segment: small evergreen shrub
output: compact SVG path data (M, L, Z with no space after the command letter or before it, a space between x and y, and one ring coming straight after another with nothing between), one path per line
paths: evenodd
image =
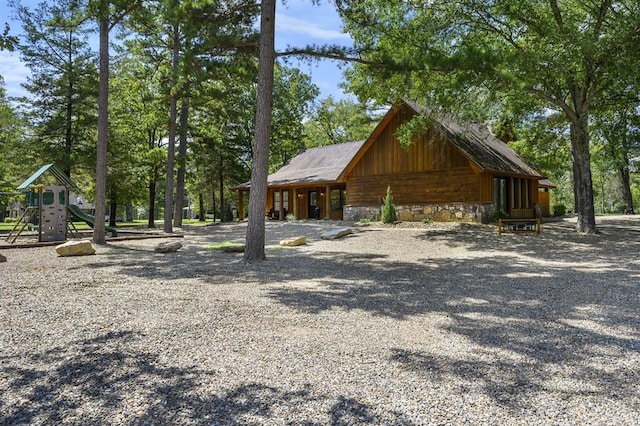
M295 222L297 219L295 215L291 213L290 213L286 215L286 221L289 222Z
M563 204L557 204L553 206L553 216L564 216L566 213L566 206Z
M509 218L509 214L507 213L503 210L499 210L499 211L495 213L495 219L496 221L500 219L505 219Z
M381 217L383 223L388 224L393 223L397 221L396 209L393 202L393 198L390 186L388 186L386 196L384 200L384 203L382 208Z
M222 221L226 222L230 222L234 220L232 207L230 203L226 203L223 213L223 219Z

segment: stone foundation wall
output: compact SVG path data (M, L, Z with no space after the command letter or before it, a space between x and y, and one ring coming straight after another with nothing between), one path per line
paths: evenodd
M470 222L487 223L495 220L495 208L493 204L476 204L453 203L449 204L407 205L396 205L397 216L399 221L421 221L425 219L444 222ZM381 214L381 207L357 207L345 205L343 211L343 219L349 221L358 221L365 219L375 221L380 220Z

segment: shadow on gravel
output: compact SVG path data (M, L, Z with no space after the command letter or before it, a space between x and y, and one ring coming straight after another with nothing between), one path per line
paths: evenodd
M354 399L338 395L318 395L309 386L299 390L284 390L258 383L246 383L219 394L206 389L219 378L215 371L205 371L195 368L164 367L156 354L141 352L137 346L138 333L122 331L109 333L92 339L75 342L66 347L56 347L46 352L23 357L18 366L4 367L16 361L0 355L3 368L0 377L7 376L12 378L5 382L12 399L5 397L0 399L0 425L29 424L130 424L181 424L236 425L269 423L272 418L288 418L291 423L314 425L329 424L338 425L394 423L411 425L409 420L394 412L377 414L368 406ZM23 367L30 364L48 365L46 369ZM290 414L283 416L282 410Z
M480 386L497 403L517 410L529 408L538 393L548 393L561 400L583 394L612 401L620 401L640 411L639 370L626 364L627 359L639 358L640 344L638 240L635 234L610 226L601 226L602 236L579 236L561 225L545 227L542 235L518 235L498 236L494 230L425 231L416 238L428 240L437 239L462 246L472 257L448 258L425 257L418 262L395 262L382 255L316 251L283 250L262 264L244 265L241 256L209 252L197 254L181 251L170 257L142 253L134 258L128 257L121 262L121 273L161 280L194 277L209 285L234 282L263 283L265 297L294 310L310 314L330 311L363 311L400 322L424 315L440 315L448 320L442 330L470 341L486 359L480 360L447 357L409 348L395 347L388 354L389 361L424 377L435 385L454 376ZM577 384L557 389L544 388L554 371L564 371L566 381ZM280 390L269 390L281 400L287 395Z

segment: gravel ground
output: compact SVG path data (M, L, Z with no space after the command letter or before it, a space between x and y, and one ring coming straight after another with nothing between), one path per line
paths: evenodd
M640 257L640 218L632 216L599 219L601 235L584 237L573 233L571 219L543 225L543 234L497 235L495 226L449 224L385 227L356 227L354 234L335 241L319 240L320 233L335 223L267 223L267 262L245 266L241 254L207 250L215 242L244 240L244 224L185 229L184 247L175 254L154 254L158 239L114 242L98 248L96 256L59 258L52 247L0 250L9 260L0 267L0 424L184 424L223 425L492 424L591 424L640 425ZM277 245L279 238L307 234L309 245L284 249Z

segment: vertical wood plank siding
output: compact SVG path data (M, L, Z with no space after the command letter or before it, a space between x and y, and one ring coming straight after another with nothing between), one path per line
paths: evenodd
M445 137L431 129L424 136L417 138L408 148L403 148L395 135L398 126L412 117L413 113L405 108L398 113L384 130L379 134L378 139L365 154L347 177L348 203L354 206L378 205L386 193L387 184L391 186L395 204L456 202L491 202L493 195L493 181L490 174L477 174L468 161Z

